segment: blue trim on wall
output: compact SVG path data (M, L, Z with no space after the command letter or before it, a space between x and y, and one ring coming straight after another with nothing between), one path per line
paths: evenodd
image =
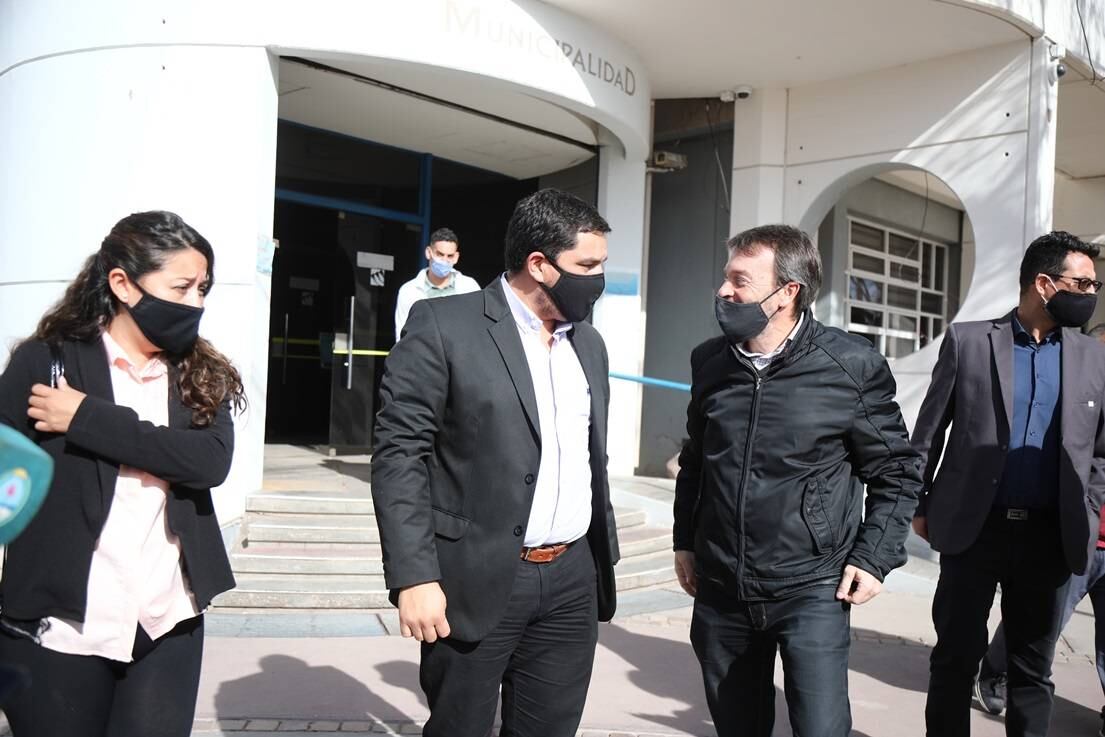
M635 296L639 294L639 278L637 274L633 272L611 271L605 272L605 293L609 295L626 296Z
M687 392L691 392L691 385L677 382L647 377L609 372L610 378L640 383L644 385L677 390Z
M317 195L281 188L277 188L275 192L275 199L329 209L346 211L396 221L413 224L425 227L423 218L416 214L397 211L339 198Z
M425 246L429 245L428 241L431 230L432 178L433 158L432 154L422 154L420 164L419 193L419 214L422 219L421 228L421 237L419 251L419 260L421 268L428 266L425 254Z

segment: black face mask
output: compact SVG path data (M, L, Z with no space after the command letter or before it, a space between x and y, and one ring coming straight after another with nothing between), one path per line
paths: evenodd
M780 286L761 301L753 303L739 303L731 302L719 296L715 296L715 314L722 331L731 343L739 345L760 334L767 328L770 318L763 310L762 303L771 297L784 287Z
M1064 327L1079 328L1086 324L1092 317L1095 311L1097 303L1097 295L1058 290L1050 300L1045 301L1045 309L1058 325Z
M567 322L579 322L585 320L590 313L594 304L604 291L605 285L604 274L588 275L578 275L567 272L551 261L547 261L561 274L556 284L550 287L542 283L542 286Z
M135 322L143 334L153 345L170 354L183 355L190 351L198 338L199 324L204 311L202 307L196 307L168 301L155 297L139 286L135 280L131 280L144 297L128 309Z

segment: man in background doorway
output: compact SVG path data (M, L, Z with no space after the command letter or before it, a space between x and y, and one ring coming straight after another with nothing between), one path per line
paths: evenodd
M420 300L479 291L480 287L475 280L462 274L456 267L460 257L459 250L459 240L455 232L448 228L439 228L432 233L425 251L428 266L424 268L412 279L401 286L398 293L395 314L395 338L397 342L400 338L410 310L414 303Z

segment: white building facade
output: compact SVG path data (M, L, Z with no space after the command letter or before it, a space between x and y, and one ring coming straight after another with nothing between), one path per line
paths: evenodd
M235 466L215 503L226 524L241 516L246 494L260 487L268 411L284 411L297 395L288 367L291 356L293 310L347 299L350 323L383 309L369 289L409 277L387 269L417 255L447 202L449 180L508 188L514 182L574 187L591 197L612 226L607 292L593 318L606 340L613 372L688 381L690 346L714 333L710 297L720 278L716 232L702 241L653 234L695 231L676 211L657 224L653 184L679 188L681 173L650 174L654 107L671 98L715 99L723 146L707 112L714 156L691 158L688 171L721 170L723 231L783 220L818 234L830 277L816 312L827 323L854 328L856 263L875 268L871 230L883 233L885 290L877 309L885 323L870 333L891 353L906 414L916 413L946 321L994 317L1016 302L1016 265L1027 242L1054 227L1105 242L1105 0L1059 0L1047 3L868 0L852 3L693 2L462 0L259 2L107 0L90 6L51 0L0 0L0 264L0 343L26 336L116 220L133 211L175 210L214 244L218 275L201 331L234 360L246 380L251 409L239 419ZM678 411L649 415L648 404L685 406L685 395L614 381L609 456L613 473L649 470L678 445ZM388 336L339 325L312 333L302 367L325 374L319 397L353 383L353 366L372 366L373 355L342 356L342 346L368 352L389 348ZM317 274L274 272L274 242L310 241L310 219L323 212L339 250L354 261L339 300ZM374 145L364 165L336 175L346 160L344 143ZM928 206L922 219L874 210L919 199ZM916 278L916 315L887 301ZM501 243L465 244L460 268L482 247L493 264ZM417 156L407 183L386 162ZM722 103L722 92L745 86L750 94ZM912 237L917 250L892 250ZM359 421L371 421L371 398Z

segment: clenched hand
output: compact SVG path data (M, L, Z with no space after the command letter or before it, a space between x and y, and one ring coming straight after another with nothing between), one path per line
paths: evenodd
M843 576L836 592L836 599L847 602L851 604L860 605L869 601L880 593L882 584L875 576L853 565L847 565L844 570Z
M446 597L438 581L432 581L403 588L400 592L398 600L399 616L402 637L413 637L417 640L432 643L439 638L448 637L451 630L445 615L446 605Z
M70 387L62 375L58 380L58 389L41 384L32 385L32 393L28 401L28 416L35 421L34 428L39 432L66 433L73 417L85 398L85 394Z

